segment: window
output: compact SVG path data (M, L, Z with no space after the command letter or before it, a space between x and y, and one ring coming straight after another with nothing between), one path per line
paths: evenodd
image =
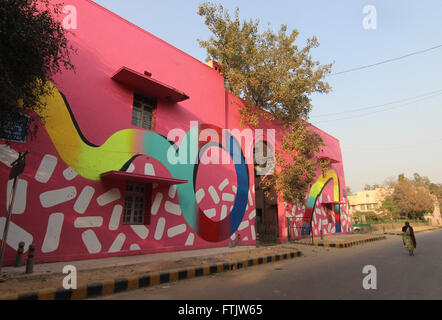
M146 194L149 193L147 186L138 184L127 184L125 194L125 206L124 211L123 224L130 225L149 224L149 221L146 221L145 217L146 207Z
M135 94L134 97L132 117L132 124L136 126L141 127L145 129L152 130L153 128L153 115L156 108L156 100L143 96L139 94Z

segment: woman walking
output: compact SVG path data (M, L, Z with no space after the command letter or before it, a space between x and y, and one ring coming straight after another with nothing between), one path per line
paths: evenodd
M405 226L402 228L403 236L403 242L406 248L409 252L410 257L411 256L414 256L414 250L416 247L416 240L414 234L413 228L410 226L409 222L405 222Z

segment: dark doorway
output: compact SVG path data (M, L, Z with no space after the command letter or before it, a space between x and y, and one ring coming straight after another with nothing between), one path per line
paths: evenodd
M279 230L277 200L276 193L274 185L267 189L264 189L261 184L261 180L268 178L271 173L274 169L274 163L273 154L268 154L268 150L266 142L260 141L255 146L255 151L258 149L255 153L255 162L254 166L255 168L254 172L255 176L255 194L256 216L256 226L260 241L264 243L273 243L278 241ZM256 161L256 155L262 155L267 161ZM267 196L265 191L269 191L267 193L270 196Z

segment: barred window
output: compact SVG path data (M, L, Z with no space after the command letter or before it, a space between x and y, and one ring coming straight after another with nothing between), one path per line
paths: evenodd
M126 184L125 201L125 206L124 211L123 224L132 225L145 224L144 218L145 216L146 192L144 185L134 184Z
M154 111L156 108L156 100L143 96L139 94L135 94L134 97L132 117L132 124L136 126L141 127L145 129L152 130L154 126L153 125L153 119Z

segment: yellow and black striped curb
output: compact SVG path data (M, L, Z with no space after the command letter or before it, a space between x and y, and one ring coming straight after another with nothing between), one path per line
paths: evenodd
M5 296L0 296L0 300L75 300L107 295L126 291L141 288L182 280L229 271L236 270L247 267L289 259L301 256L301 251L293 251L287 253L270 255L263 257L239 261L231 263L221 263L185 269L151 273L144 275L92 283L73 289L67 290L63 288L52 289L48 289Z
M372 242L374 241L386 239L386 236L383 236L379 237L375 237L362 240L340 243L322 243L318 242L310 243L299 243L302 244L317 246L324 247L343 248L346 248L358 245L363 243Z

